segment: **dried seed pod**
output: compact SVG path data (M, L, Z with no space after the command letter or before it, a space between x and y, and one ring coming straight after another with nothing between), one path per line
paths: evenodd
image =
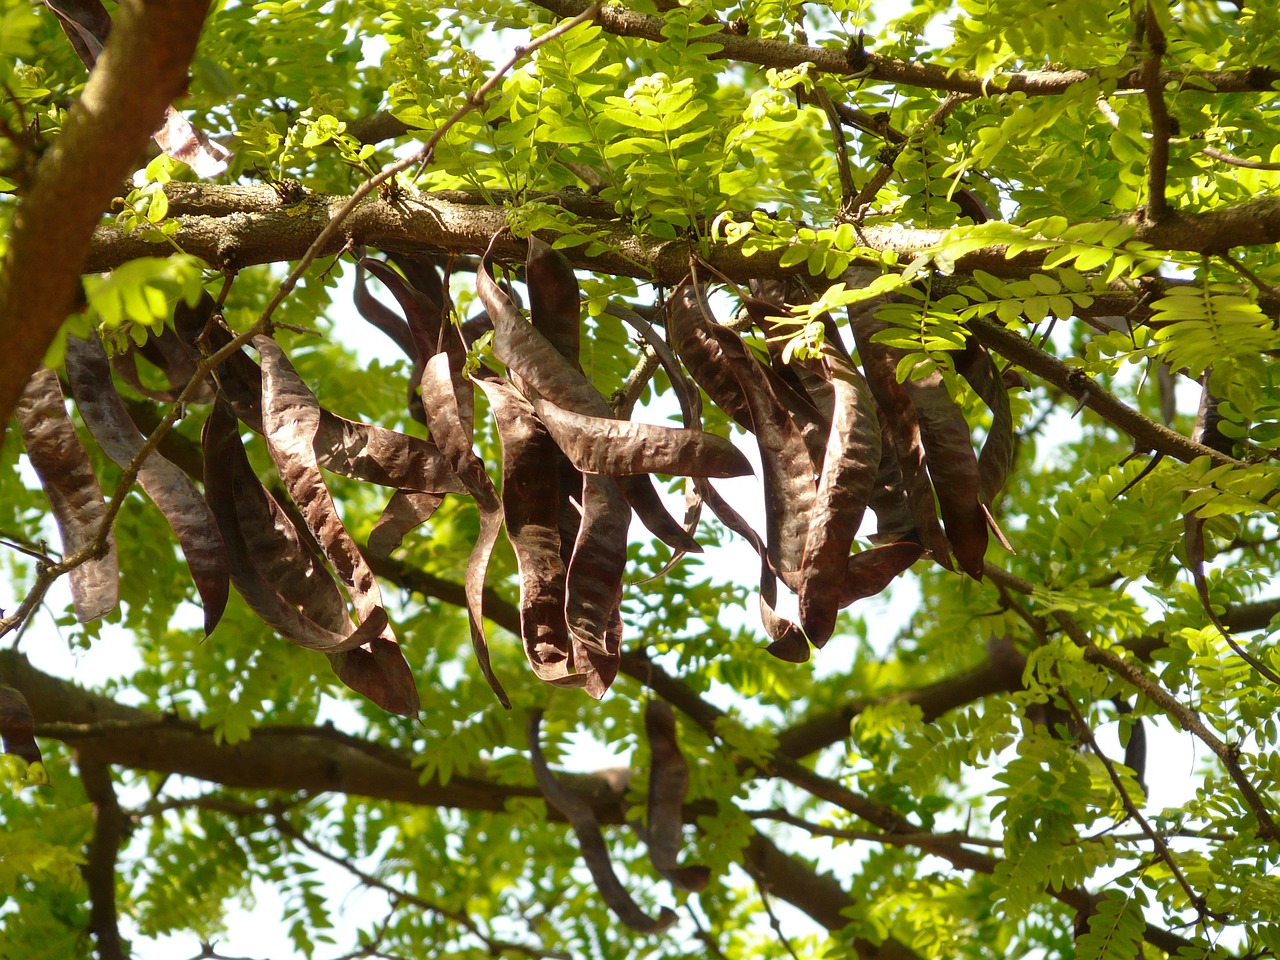
M417 360L418 356L408 324L404 319L377 299L368 288L366 273L372 264L381 264L381 261L365 258L357 261L353 289L353 299L356 309L366 321L389 337L410 360Z
M566 410L612 420L613 414L604 398L579 370L574 367L543 334L525 320L483 265L477 271L477 291L495 325L494 351L496 356L508 367L515 385L531 399L543 398ZM701 548L666 510L647 476L627 476L618 482L630 505L648 529L671 547L699 553Z
M852 364L833 357L829 362L833 402L833 418L806 538L797 591L799 599L800 621L810 641L821 648L833 633L838 610L838 587L845 578L848 556L873 491L881 456L881 429L868 385Z
M666 701L650 700L646 705L644 722L651 756L646 823L647 842L651 861L659 874L680 889L697 892L705 888L710 878L710 869L702 865L681 867L677 858L683 845L683 808L689 785L689 769L678 743L674 712Z
M35 723L29 704L22 692L0 680L0 740L3 744L3 752L20 757L29 764L44 762L34 735Z
M370 568L339 518L331 496L319 471L314 449L314 439L321 420L320 408L314 396L294 370L280 347L270 337L260 336L253 339L262 359L262 403L264 434L270 454L291 497L299 507L308 527L346 587L363 621L370 620L383 607L380 589ZM369 653L378 660L378 667L403 660L401 653L379 649L385 644L397 645L392 629L388 626L379 633L379 643L370 645ZM415 687L412 700L414 714L418 707Z
M680 430L636 422L590 416L566 410L547 400L535 399L533 405L539 418L575 468L582 472L616 477L657 473L680 476L731 477L748 475L752 472L749 462L728 440L699 430Z
M508 536L516 556L521 583L520 606L521 636L527 658L538 678L552 683L572 675L573 658L565 615L565 564L560 552L558 472L550 467L558 450L526 399L509 383L493 380L476 380L489 399L502 445L502 501Z
M608 850L595 815L587 804L562 786L548 767L540 745L539 736L542 711L536 710L530 714L528 729L531 764L537 783L548 803L564 816L576 836L583 859L595 883L602 900L623 923L641 933L661 933L675 923L678 916L668 908L663 908L657 918L650 917L641 910L614 872Z
M305 648L327 653L355 648L377 636L386 625L386 613L380 610L358 630L352 629L336 585L323 568L311 563L303 580L296 575L300 550L295 530L292 544L280 535L279 525L250 526L245 519L270 517L269 496L253 473L235 430L235 419L223 403L217 403L206 424L203 437L206 493L231 562L232 579L238 592L261 619L288 641ZM253 549L246 537L245 528L254 530ZM282 512L277 512L278 521L289 522ZM271 574L285 574L282 580L271 579ZM321 620L312 619L318 610Z
M320 408L320 419L313 442L316 458L324 468L356 480L403 489L434 493L462 493L466 490L454 476L435 443L373 425L349 420ZM263 433L261 403L262 374L257 364L241 350L219 366L218 376L223 398L228 401L239 419L257 433ZM231 341L231 334L213 319L214 302L207 297L198 308L188 309L181 301L175 312L175 325L188 348L198 355L200 338L207 339L209 350L216 351Z
M979 486L981 501L991 508L1002 489L1013 460L1014 445L1013 422L1007 387L989 352L974 340L968 340L964 350L955 355L956 370L992 412L992 421L978 459Z
M574 369L581 371L580 348L581 309L579 287L573 269L565 256L531 234L529 238L525 277L530 299L530 312L533 324Z
M985 554L988 542L987 516L979 501L979 471L968 425L959 407L949 393L938 369L923 377L907 379L903 384L914 406L931 477L945 531L960 566L975 579L982 580Z
M477 503L481 522L480 532L469 558L465 579L465 588L472 642L478 662L489 684L504 707L510 707L510 701L492 669L483 624L483 588L489 560L503 522L502 505L481 461L472 448L469 419L464 421L448 354L438 353L426 361L422 377L422 392L429 428L439 444L450 466ZM472 391L468 382L465 392L469 398Z
M41 482L59 530L65 557L74 554L92 543L106 514L106 504L94 473L65 408L63 396L56 373L43 368L34 375L21 396L15 414L31 465ZM83 622L99 618L111 612L118 604L119 571L114 536L108 534L106 551L102 557L88 560L70 571L70 590L77 619Z
M743 413L759 444L764 486L768 556L778 576L791 587L798 582L808 524L815 497L813 461L797 424L779 400L762 368L735 333L711 321L710 309L701 291L686 283L674 293L668 304L668 329L675 352L684 362L693 377L724 410L737 418Z
M896 374L897 360L893 352L872 338L886 327L884 323L875 319L874 313L887 298L876 298L850 308L849 315L864 373L890 440L917 536L936 561L948 569L952 569L949 542L938 520L933 488L929 478L928 463L915 408L905 387L898 382Z
M225 401L217 401L204 428L205 492L230 555L233 585L259 617L291 643L325 652L341 681L386 710L409 717L417 714L419 703L413 676L396 644L380 636L386 625L385 613L377 611L355 630L340 592L328 569L253 473L237 432L237 419Z
M394 493L370 533L367 544L370 553L376 557L386 557L399 547L406 535L429 520L443 501L443 495L402 489Z
M167 520L186 559L192 577L203 603L205 637L213 632L226 606L230 582L229 559L210 509L187 475L155 451L142 462L137 474L138 483ZM121 468L128 467L147 441L130 418L114 386L106 353L96 336L84 339L69 335L66 346L66 369L73 396L84 422L106 455Z
M776 614L777 594L776 577L769 562L766 544L740 514L705 480L695 480L701 498L712 512L728 529L747 540L760 557L761 565L759 604L762 624L771 642L767 649L773 655L788 662L801 663L810 659L809 645L802 630L796 624Z

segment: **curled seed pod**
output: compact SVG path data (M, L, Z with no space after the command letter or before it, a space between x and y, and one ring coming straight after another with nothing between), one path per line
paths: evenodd
M652 700L646 704L644 723L651 756L647 809L647 842L651 860L657 872L678 888L695 892L704 889L710 878L710 870L705 866L680 867L677 857L683 845L683 808L689 785L689 769L678 743L674 712L666 701Z
M539 330L572 367L580 371L580 341L581 309L579 287L573 269L565 256L531 234L529 238L525 277L530 299L530 312L533 325Z
M510 708L510 701L492 669L483 624L483 589L489 560L503 523L502 505L483 463L473 450L468 420L463 419L449 356L445 353L437 353L425 362L422 378L422 392L429 428L439 444L450 466L475 500L480 513L480 531L469 558L465 578L465 586L472 643L478 663L490 686L504 707ZM469 382L465 391L469 398L472 391Z
M65 408L63 396L56 373L43 368L33 376L19 400L15 414L31 465L39 478L60 532L64 555L69 556L92 544L106 513L106 504L94 473ZM70 590L76 617L83 623L104 616L116 608L119 596L119 570L114 537L109 535L104 555L81 564L70 572Z
M530 716L528 730L531 764L537 783L548 803L564 816L576 836L583 859L595 883L602 900L623 923L641 933L661 933L675 923L678 916L668 908L663 908L657 918L650 917L638 906L616 875L596 817L588 805L561 785L549 768L541 749L539 738L541 711L536 709Z
M674 293L668 304L668 329L674 349L694 378L718 404L729 403L723 409L737 420L743 413L759 445L763 474L768 557L779 577L790 586L798 582L808 524L815 497L813 461L797 424L779 400L762 368L735 333L710 321L710 309L701 291L686 283Z
M386 557L399 547L406 535L429 520L443 501L443 495L411 490L397 490L392 496L370 533L367 544L370 553L376 557Z
M403 489L434 493L464 493L465 489L452 473L436 445L432 442L373 425L349 420L320 407L320 420L312 443L317 460L326 469L352 479ZM239 419L257 433L263 433L261 405L262 374L257 364L241 350L218 367L221 395L230 405ZM201 308L189 309L180 301L175 314L175 325L189 349L199 356L199 340L204 337L213 352L231 342L231 333L213 320L214 303L208 297Z
M932 484L929 479L928 462L914 405L905 387L898 382L896 374L897 361L893 352L872 338L886 326L875 318L875 312L888 298L875 298L849 308L849 315L864 373L891 443L917 536L939 564L951 570L950 546L939 522Z
M365 258L357 262L353 290L353 299L356 309L367 322L387 335L410 360L417 360L417 354L408 325L404 319L377 299L368 288L366 277L368 270L366 263L380 263L380 261Z
M349 592L363 623L383 607L380 589L370 568L342 523L318 467L313 442L322 417L315 397L295 372L281 348L270 337L258 336L253 341L262 359L262 403L264 434L270 455L286 487L312 533ZM384 648L398 643L388 624L367 651L377 662L377 673L404 660L402 653ZM416 687L403 687L404 706L412 705L411 716L419 709ZM352 657L357 651L347 651L346 668L365 659Z
M138 483L166 519L176 537L202 601L205 637L214 630L226 606L230 584L229 559L210 509L187 475L155 451L142 462L137 475ZM127 412L113 382L106 353L96 335L84 340L70 335L66 345L66 373L82 419L107 456L120 467L128 467L146 442Z
M262 486L247 459L237 431L237 419L225 401L217 401L204 429L205 491L231 558L232 582L258 617L291 642L325 652L341 682L389 712L412 717L418 710L418 697L413 676L398 646L380 636L386 625L385 616L373 615L358 629L354 629L338 586L308 540L300 536L289 517Z
M771 642L767 649L773 655L787 662L802 663L810 659L809 645L802 630L796 624L776 614L777 594L776 577L769 562L766 544L740 514L705 480L695 480L701 498L712 512L728 529L747 540L760 557L761 565L759 604L762 624Z
M1009 391L989 352L974 340L968 340L964 350L955 356L956 369L991 411L992 421L978 459L980 497L990 508L1002 489L1013 460L1014 445L1013 421L1009 398Z
M935 370L923 377L906 380L903 384L914 405L922 441L928 460L928 467L945 531L960 566L975 579L982 580L988 538L987 515L979 500L979 469L968 426L961 411L947 389L939 371Z
M235 429L235 418L222 402L218 402L206 423L203 437L206 494L230 559L232 582L257 616L286 640L304 648L330 653L353 649L377 637L386 626L386 615L380 608L357 630L352 629L337 589L326 571L313 565L305 579L299 579L295 572L302 564L288 562L300 559L298 545L279 536L277 525L253 527L256 549L251 549L245 534L246 518L260 519L271 511L265 504L269 496L254 476ZM292 565L283 581L269 580L269 574L285 571ZM317 613L323 622L312 618Z
M894 578L906 570L924 554L923 547L915 541L905 540L873 547L850 556L846 564L844 580L838 589L838 607L843 608L863 598L877 595L885 589Z
M625 568L630 510L612 478L585 475L582 496L582 517L566 576L566 619L572 638L589 648L610 658L618 655L618 649L611 649L607 637L618 614Z

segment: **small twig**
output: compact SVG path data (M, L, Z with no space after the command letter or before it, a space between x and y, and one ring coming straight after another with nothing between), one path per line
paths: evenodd
M825 112L832 135L837 169L841 185L841 196L840 211L841 215L853 215L858 208L856 201L858 193L853 177L841 116L825 88L818 84L814 88L811 100Z
M1223 254L1221 259L1225 264L1244 277L1265 296L1275 300L1280 300L1280 290L1264 280L1242 263L1236 260L1232 256ZM1276 164L1276 169L1280 169L1280 164Z
M43 563L48 564L55 562L52 556L44 550L40 546L22 538L17 538L10 534L0 535L0 545L29 556ZM26 541L19 543L19 539Z
M1173 875L1201 916L1210 916L1205 899L1192 888L1164 840L1151 826L1149 822L1133 800L1112 761L1101 749L1087 720L1065 688L1059 688L1058 694L1062 698L1074 720L1079 735L1102 763L1118 794L1127 814L1137 822L1145 838L1151 842L1158 857L1165 862ZM1218 922L1226 922L1226 917L1212 916Z
M942 123L951 112L962 103L973 98L970 94L950 93L938 106L930 116L900 144L895 146L893 159L883 163L877 171L852 201L852 210L856 212L870 205L880 190L892 177L895 171L895 162L900 153L922 139L927 132Z
M331 853L313 842L298 830L279 812L273 812L270 818L279 832L313 854L343 869L368 887L380 890L392 898L393 903L407 903L451 921L464 928L482 942L487 950L496 956L504 952L511 952L533 958L554 958L558 960L570 960L568 955L559 951L549 951L523 944L492 938L482 931L477 923L465 912L448 908L414 894L400 890L355 866L346 859Z
M783 945L793 960L800 960L788 937L784 934L780 922L771 905L770 896L763 878L757 874L753 874L761 900L763 906L768 918L770 925L778 939Z
M829 827L813 823L782 810L768 809L756 811L743 811L752 819L765 819L787 824L803 830L813 835L838 839L879 843L895 846L912 846L922 841L940 840L995 849L1003 848L1003 841L977 837L962 832L932 833L926 831L889 833Z
M1197 712L1184 704L1138 666L1111 650L1098 647L1070 614L1063 611L1053 611L1051 615L1071 640L1084 651L1084 660L1101 666L1127 682L1209 747L1222 763L1225 770L1239 789L1245 804L1253 814L1258 825L1258 836L1267 842L1280 843L1280 830L1258 791L1245 775L1239 761L1239 745L1225 743L1205 724ZM992 581L1014 592L1030 596L1035 592L1032 584L988 562L984 572Z
M707 950L709 955L717 960L728 960L727 956L724 954L714 936L703 927L691 905L686 903L686 910L691 920L695 930L695 936L704 946Z
M1280 162L1272 162L1239 158L1213 147L1207 146L1200 149L1201 153L1211 158L1230 165L1243 168L1271 171L1280 170Z
M1166 51L1166 41L1153 5L1153 0L1147 0L1145 11L1145 39L1149 54L1141 70L1142 83L1151 115L1152 133L1148 165L1148 197L1145 218L1148 222L1160 221L1167 213L1167 181L1169 154L1169 143L1172 133L1172 128L1160 76L1161 63Z

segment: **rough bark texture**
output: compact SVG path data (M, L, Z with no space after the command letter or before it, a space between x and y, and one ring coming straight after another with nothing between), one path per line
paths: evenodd
M188 67L207 12L207 0L124 0L117 9L114 26L100 59L57 141L41 160L31 186L16 211L7 257L0 273L0 407L0 432L8 421L25 383L40 363L56 331L75 305L79 280L96 223L139 160L150 136L161 125L167 106L185 91Z

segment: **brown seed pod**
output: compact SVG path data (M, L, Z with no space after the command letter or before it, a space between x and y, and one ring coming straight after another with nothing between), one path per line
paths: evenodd
M21 396L15 414L31 465L39 478L60 532L64 555L69 556L93 543L106 512L106 505L95 475L64 406L64 399L56 373L43 368L34 375ZM83 623L109 614L118 604L119 571L114 536L108 535L106 554L81 564L70 572L70 589L76 617Z
M613 414L604 398L579 370L572 365L544 335L522 317L509 298L495 282L484 264L477 271L477 291L495 325L494 353L509 369L513 383L530 399L543 398L566 410L612 420ZM648 476L630 476L619 479L619 484L628 502L648 529L671 547L699 553L701 548L666 510Z
M675 923L678 915L664 907L657 918L650 917L638 906L616 875L596 817L588 805L561 785L548 766L540 746L539 735L542 712L536 709L529 717L528 731L531 764L537 783L548 803L565 817L577 838L583 860L591 874L601 898L613 913L626 925L641 933L661 933Z
M668 702L651 699L646 705L644 721L651 758L646 817L646 838L651 861L657 872L678 888L695 892L705 888L710 878L710 869L701 865L681 867L677 860L683 844L683 808L689 785L689 769L678 743L674 712Z
M520 630L526 656L537 677L548 682L561 681L572 674L573 658L565 615L565 563L560 553L558 472L551 466L555 461L556 447L526 399L515 388L504 381L486 379L475 381L489 399L502 445L502 501L508 536L515 553L520 577Z
M801 623L810 641L821 648L833 633L838 610L838 588L844 579L850 550L873 492L881 455L881 429L868 385L852 364L834 356L828 360L833 398L833 417L806 539L797 589Z
M205 637L214 630L225 608L229 590L229 560L210 509L187 475L155 451L142 462L137 475L138 484L161 512L176 536L202 601ZM113 382L109 362L100 340L92 334L88 340L69 335L66 346L66 368L71 390L82 419L106 455L121 468L128 466L143 447L145 439L129 416Z
M504 707L510 708L510 701L492 669L483 624L483 588L489 560L503 523L502 505L482 461L473 450L469 419L464 419L448 354L442 352L430 357L423 368L422 393L429 427L450 466L476 502L480 512L480 532L469 558L465 578L465 588L472 642L478 662L489 684ZM468 381L465 392L470 400L472 390Z

